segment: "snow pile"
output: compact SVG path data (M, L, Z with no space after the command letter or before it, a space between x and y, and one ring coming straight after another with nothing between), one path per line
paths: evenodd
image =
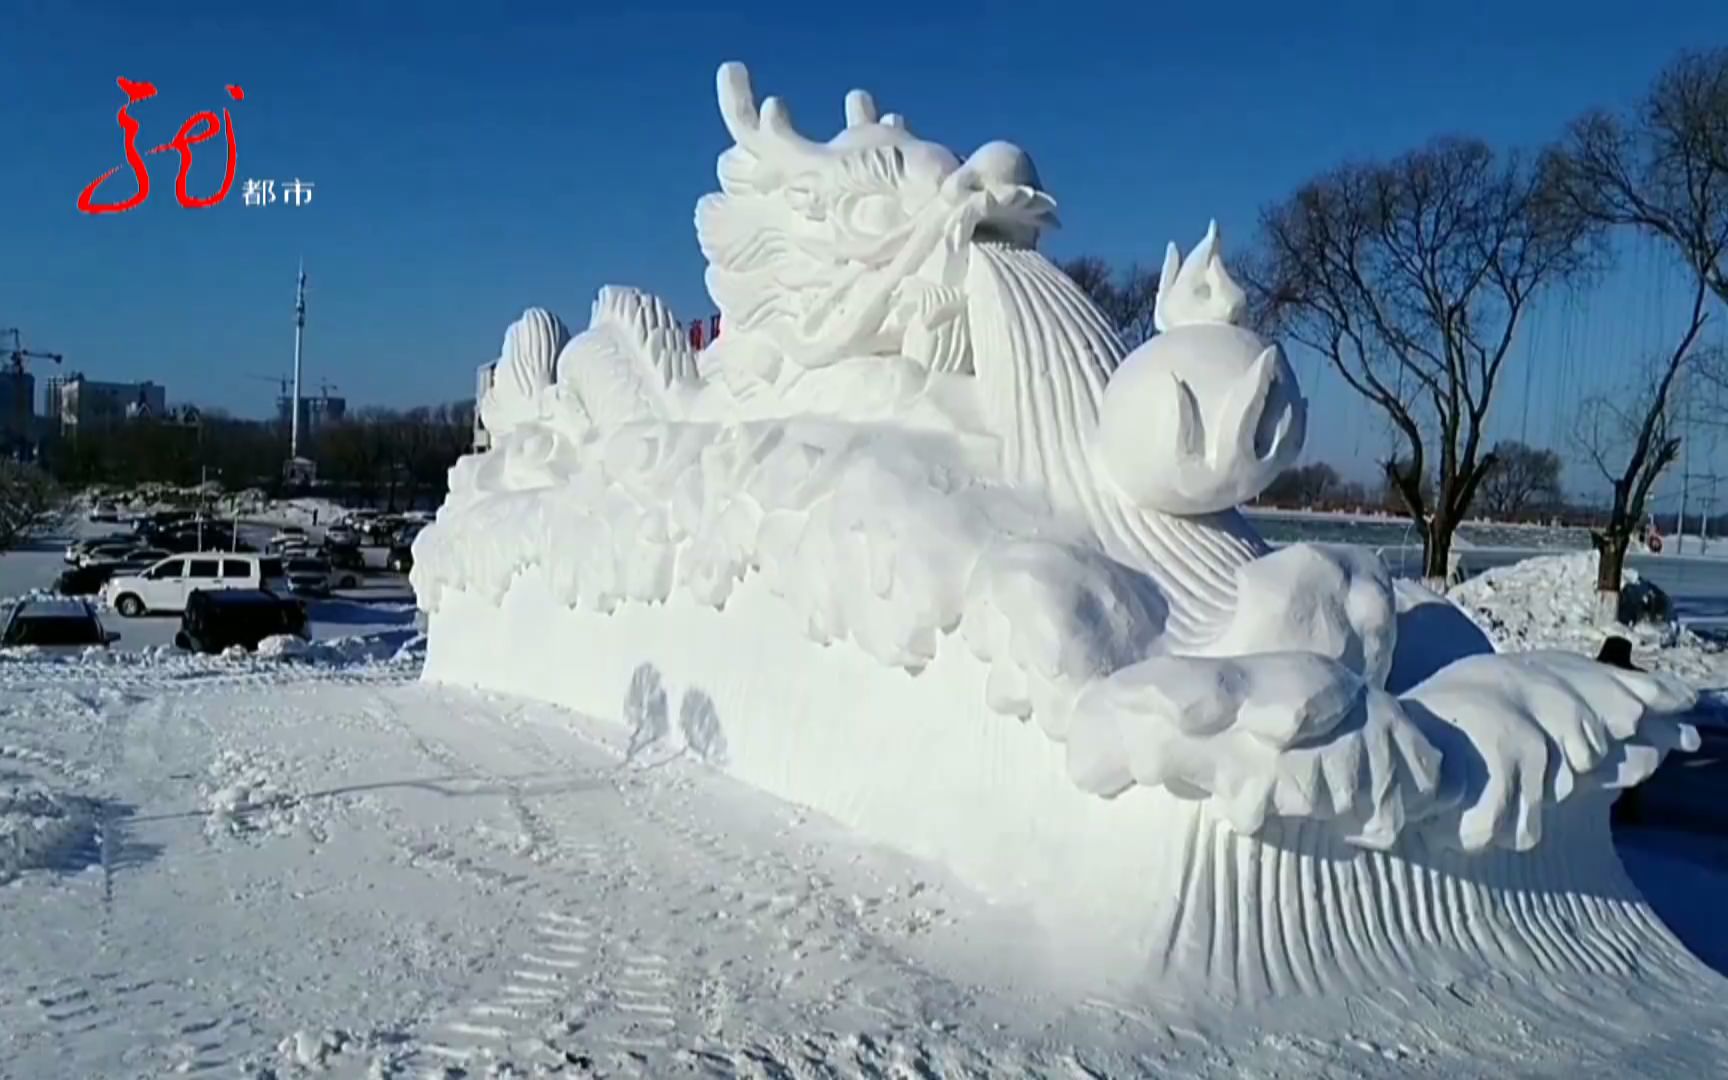
M296 661L334 667L345 667L397 662L413 662L424 656L426 638L424 634L410 629L397 629L382 632L311 641L292 635L274 635L261 640L254 655L261 659L280 661Z
M1502 651L1557 649L1595 656L1606 636L1617 635L1630 639L1639 666L1672 674L1696 683L1721 683L1728 674L1728 651L1673 622L1603 625L1597 621L1596 556L1592 551L1539 557L1487 571L1449 590L1448 597L1461 607ZM1624 587L1639 584L1639 574L1629 569L1624 572Z
M282 1040L278 1047L279 1055L290 1064L305 1069L324 1070L331 1067L333 1058L341 1053L352 1040L347 1033L338 1029L331 1029L322 1031L300 1030Z
M278 786L280 767L278 763L247 752L226 749L210 763L203 797L207 835L237 835L257 831L288 835L299 824L298 799Z
M279 634L264 638L257 646L256 655L262 658L281 659L298 659L306 656L310 648L310 644L299 636L290 634Z
M97 817L94 805L87 799L54 791L35 782L0 782L0 884L9 881L25 870L63 866L72 852L86 843L95 831Z

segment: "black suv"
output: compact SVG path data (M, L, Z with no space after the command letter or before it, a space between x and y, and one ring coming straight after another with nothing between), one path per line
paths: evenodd
M92 604L84 601L54 597L31 597L20 601L12 610L0 635L0 647L36 646L53 651L65 650L78 651L92 646L105 647L118 640L119 635L105 631Z
M305 609L301 602L264 590L242 589L195 590L188 598L175 644L181 648L204 653L219 653L236 644L252 652L264 638L285 634L308 638L310 631Z
M59 575L55 584L55 591L62 596L90 596L98 594L109 579L117 574L137 573L153 564L149 562L137 562L128 560L123 562L104 562L69 568Z

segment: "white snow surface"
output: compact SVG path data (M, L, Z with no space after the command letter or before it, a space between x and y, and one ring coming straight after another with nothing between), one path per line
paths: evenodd
M0 885L11 880L24 871L58 865L89 839L95 827L96 812L88 800L51 789L36 781L0 780ZM28 748L0 747L0 758L10 757L14 753L28 755Z
M1647 668L1678 676L1701 688L1728 687L1728 649L1674 623L1605 626L1596 619L1597 557L1592 551L1532 558L1490 570L1449 589L1448 594L1502 650L1561 649L1594 657L1608 634L1622 635L1632 641L1635 660ZM1630 586L1641 580L1635 570L1625 570L1622 583Z
M1207 1000L1073 986L1045 964L1042 935L1015 911L991 907L932 866L864 844L828 820L745 788L686 753L632 759L618 729L550 706L411 683L412 664L345 667L173 657L156 652L122 664L0 663L0 777L62 805L88 805L98 825L37 854L0 887L0 1075L8 1078L215 1075L261 1078L470 1076L795 1077L1705 1076L1728 1057L1720 978L1702 975L1660 982L1428 970L1335 996L1230 1010ZM1689 876L1691 902L1728 901L1728 874Z

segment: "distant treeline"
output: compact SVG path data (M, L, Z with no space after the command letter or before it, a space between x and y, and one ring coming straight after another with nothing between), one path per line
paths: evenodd
M192 424L175 420L138 420L49 439L40 450L40 465L61 485L71 490L96 484L131 486L147 482L186 486L212 481L229 490L255 487L277 494L283 489L283 466L289 451L288 431L281 422L240 419L207 410ZM349 503L401 510L442 500L448 470L471 445L474 409L472 401L403 410L372 408L358 410L342 420L323 423L302 438L301 454L316 463L319 492Z

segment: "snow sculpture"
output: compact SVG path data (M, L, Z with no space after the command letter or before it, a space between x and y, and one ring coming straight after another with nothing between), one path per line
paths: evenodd
M414 588L431 621L427 677L538 696L632 724L633 753L689 753L954 870L992 897L1032 908L1053 927L1065 953L1235 996L1310 991L1470 964L1620 972L1688 961L1625 881L1606 838L1608 802L1695 734L1677 719L1692 697L1675 683L1558 654L1499 655L1431 613L1439 599L1391 579L1379 558L1348 547L1300 544L1271 552L1235 509L1296 457L1307 408L1281 350L1240 325L1244 297L1225 269L1216 227L1184 260L1172 246L1161 281L1155 337L1130 354L1098 307L1036 248L1055 211L1026 152L997 141L961 161L856 90L845 99L845 129L825 143L800 136L778 98L756 104L743 66L719 70L720 113L735 143L719 157L719 191L699 201L695 224L724 332L696 356L663 302L630 288L603 289L581 334L534 308L507 332L497 382L480 408L495 445L452 470L449 500L415 544Z

